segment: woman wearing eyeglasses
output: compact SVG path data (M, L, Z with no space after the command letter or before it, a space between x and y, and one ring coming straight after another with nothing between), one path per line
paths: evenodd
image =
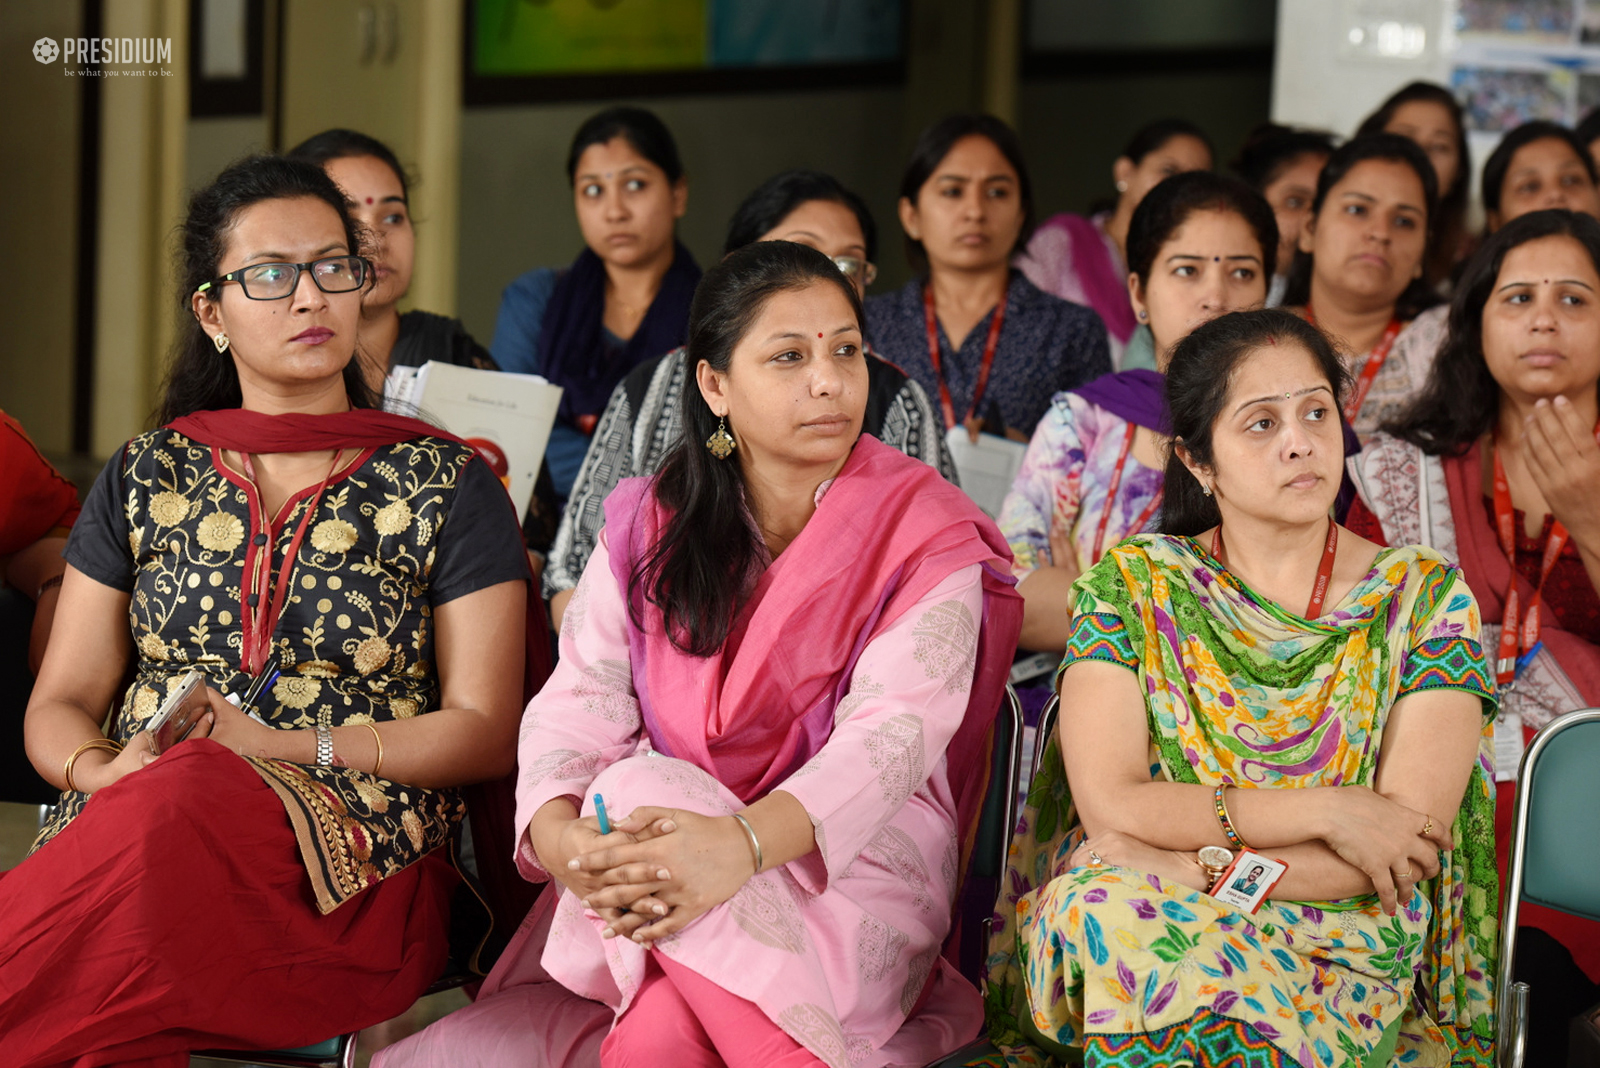
M497 368L488 351L469 334L461 320L416 309L401 313L398 306L412 284L416 237L410 210L409 185L405 171L392 150L381 141L353 130L334 128L315 135L291 149L287 156L320 165L348 196L352 213L372 238L370 256L376 278L363 296L359 354L368 386L379 393L390 370L396 366L417 367L432 361L492 370Z
M635 367L616 388L601 418L563 514L543 577L544 593L550 600L553 625L559 630L562 615L597 544L605 499L623 478L655 474L682 430L684 392L689 378L680 348ZM762 240L786 240L814 247L830 256L861 296L875 276L876 228L865 202L831 176L810 170L789 170L774 176L751 193L733 214L724 248L725 254ZM870 354L866 362L869 386L862 430L892 447L935 466L953 482L954 468L936 415L925 390L898 368Z
M465 811L457 786L502 777L511 769L529 645L523 641L528 572L517 525L496 478L466 445L419 422L375 410L354 354L369 267L340 189L314 164L263 156L236 164L193 198L182 232L182 293L193 317L169 378L159 428L133 439L108 462L73 530L53 635L26 717L27 750L40 774L65 790L32 855L0 879L0 1027L7 1065L184 1064L193 1048L290 1048L378 1022L404 1011L444 968L450 899L457 882L447 848ZM151 718L192 669L202 675L205 700L187 737L153 753Z
M587 120L575 134L566 163L576 214L586 247L572 264L562 269L538 268L515 279L505 290L490 352L503 370L540 374L565 390L545 456L557 498L567 498L602 410L618 381L633 367L685 343L689 305L701 273L689 252L675 237L676 220L687 211L688 186L672 134L656 115L639 107L610 107Z

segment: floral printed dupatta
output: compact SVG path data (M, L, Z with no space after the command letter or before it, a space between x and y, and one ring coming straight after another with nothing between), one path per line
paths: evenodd
M1055 741L1050 742L1012 845L1005 904L990 948L989 1030L1012 1064L1048 1064L1085 1057L1088 1064L1167 1063L1176 1056L1210 1064L1357 1066L1398 1028L1399 1054L1407 1065L1490 1065L1493 1051L1492 977L1497 929L1497 887L1493 856L1492 697L1480 645L1477 606L1459 572L1425 547L1384 550L1362 582L1321 618L1310 623L1253 594L1191 539L1143 534L1122 543L1077 582L1075 627L1061 670L1085 658L1113 662L1136 672L1146 699L1153 775L1177 782L1280 788L1372 783L1389 709L1411 691L1458 688L1483 697L1486 715L1479 760L1452 829L1457 848L1442 857L1443 867L1393 918L1382 915L1374 895L1337 902L1270 902L1251 916L1200 893L1126 868L1067 868L1067 859L1082 836Z

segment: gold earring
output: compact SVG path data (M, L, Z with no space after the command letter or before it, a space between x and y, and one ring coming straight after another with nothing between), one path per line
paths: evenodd
M706 447L713 457L719 460L724 460L734 452L737 446L736 441L727 430L725 417L719 417L719 426L706 441Z
M1203 493L1207 498L1211 498L1213 495L1213 491L1210 485L1202 483L1202 489Z
M231 342L225 333L220 333L211 338L216 349L219 354L225 353L228 349Z

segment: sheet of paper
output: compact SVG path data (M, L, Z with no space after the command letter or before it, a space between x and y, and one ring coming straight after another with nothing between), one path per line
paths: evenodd
M1502 710L1496 719L1494 727L1494 741L1496 776L1496 782L1515 781L1525 746L1523 727L1520 713L1507 713Z
M965 428L958 426L948 430L946 440L963 490L988 516L997 517L1019 469L1026 450L1024 443L985 433L979 435L978 443L972 443Z

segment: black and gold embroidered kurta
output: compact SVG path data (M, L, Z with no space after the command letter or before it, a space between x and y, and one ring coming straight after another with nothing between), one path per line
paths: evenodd
M65 554L71 564L96 581L129 593L135 672L106 734L123 742L143 728L184 673L194 667L223 693L243 693L251 680L242 670L241 621L252 609L243 576L256 555L271 550L270 573L275 577L308 508L314 504L271 638L283 673L261 702L260 715L278 729L334 727L415 717L437 708L440 692L434 661L434 606L500 582L527 579L527 565L517 526L498 481L468 446L432 436L366 450L318 496L315 486L290 497L276 517L265 517L250 481L224 466L216 450L166 428L134 438L107 466L88 499ZM276 759L248 758L287 807L321 911L328 912L363 889L445 844L465 812L458 793L395 783L352 768L307 766ZM48 841L84 807L86 794L65 793L35 847Z

